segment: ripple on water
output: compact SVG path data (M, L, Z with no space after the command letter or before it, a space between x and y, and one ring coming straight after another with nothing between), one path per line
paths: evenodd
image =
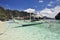
M58 24L57 24L53 27L48 28L49 24L48 23L44 23L42 24L30 26L25 27L13 28L11 29L10 27L9 31L5 32L8 34L5 36L9 37L5 40L13 40L13 39L16 40L60 40L60 34L59 36L60 32L59 34L60 30L59 27L60 29L60 25ZM10 24L11 28L13 26L11 25L16 26L17 24L16 25L14 24ZM10 38L11 39L9 39L9 38Z

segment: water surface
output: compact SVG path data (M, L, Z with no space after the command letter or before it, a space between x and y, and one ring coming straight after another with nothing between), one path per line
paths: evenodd
M25 26L25 27L21 26L21 24L28 23L23 21L18 21L19 22L19 24L18 23L8 23L8 28L5 34L4 34L4 37L5 39L4 40L60 40L60 20L55 20L54 24L53 25L50 25L49 21L48 23L42 23L43 24L31 25L31 26ZM18 27L18 26L21 26L21 27ZM30 22L28 22L29 24ZM33 21L32 23L34 23ZM17 28L16 28L17 27Z

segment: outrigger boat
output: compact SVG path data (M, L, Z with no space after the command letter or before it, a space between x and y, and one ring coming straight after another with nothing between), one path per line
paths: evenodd
M18 26L20 27L24 26L28 26L40 24L45 22L47 21L42 20L36 21L38 20L32 20L31 17L31 13L30 15L30 19L28 20L19 20L19 21L13 18L13 15L12 18L13 23L17 23L15 24L16 28ZM20 22L21 22L21 23L20 24ZM16 25L17 25L17 26L16 26Z
M45 22L41 20L39 21L29 22L25 21L21 21L21 24L19 21L19 24L15 24L18 26L15 26L15 28L22 27L30 26L35 25L41 24Z

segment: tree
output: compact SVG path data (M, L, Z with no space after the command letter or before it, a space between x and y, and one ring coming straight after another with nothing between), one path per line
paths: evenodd
M5 11L3 7L0 7L0 17L1 19L5 19L6 18Z

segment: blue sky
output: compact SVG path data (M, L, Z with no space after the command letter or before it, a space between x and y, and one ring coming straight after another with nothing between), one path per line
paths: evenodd
M56 6L60 6L60 1L58 0L0 0L0 6L4 7L6 9L11 9L15 10L13 9L18 10L24 10L30 8L38 10L41 10L45 8L54 8Z

